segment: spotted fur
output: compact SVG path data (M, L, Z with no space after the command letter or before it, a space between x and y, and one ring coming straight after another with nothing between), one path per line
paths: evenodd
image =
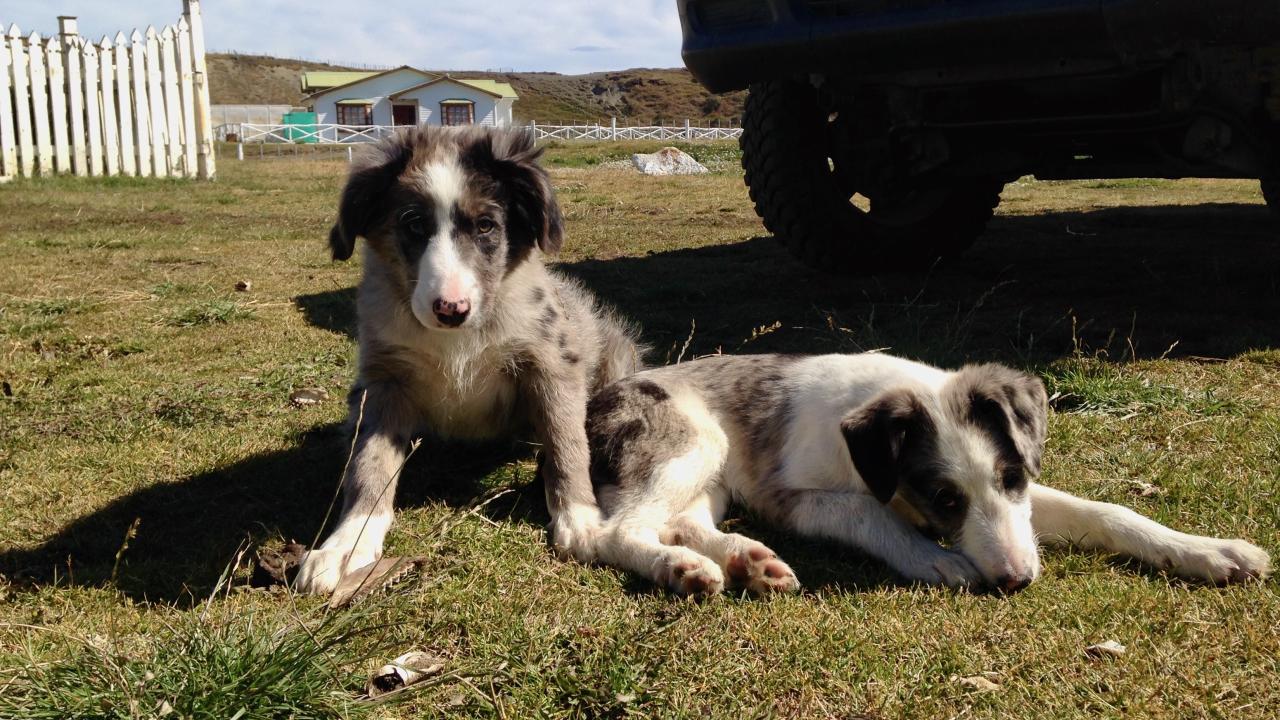
M607 517L598 546L601 561L640 573L681 593L706 594L734 584L759 593L797 589L795 574L770 549L751 539L716 529L732 501L748 506L772 522L803 534L848 543L884 561L910 581L1016 590L1031 582L1040 572L1037 541L1074 543L1126 554L1186 576L1221 582L1264 576L1270 570L1267 553L1241 540L1222 540L1180 534L1118 506L1079 499L1037 484L1047 430L1047 398L1038 378L998 365L971 365L952 372L881 354L815 356L716 356L640 373L603 388L589 404L588 430L593 480Z
M363 237L363 276L358 291L359 371L350 396L350 423L357 432L354 457L343 485L344 508L333 533L303 560L297 585L307 591L328 592L344 574L378 558L390 524L396 484L411 438L424 436L430 441L486 439L529 435L542 445L542 464L553 542L561 553L590 560L600 515L590 485L584 411L591 392L640 368L640 353L633 330L573 281L545 267L543 259L558 251L563 240L563 219L546 171L537 164L539 152L526 132L424 127L401 131L373 147L352 167L328 241L335 259L348 259Z

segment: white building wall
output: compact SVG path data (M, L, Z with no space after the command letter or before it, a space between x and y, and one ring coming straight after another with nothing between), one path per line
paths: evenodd
M419 105L419 124L439 125L441 117L441 100L469 100L475 103L475 124L486 125L501 124L501 115L497 110L500 99L482 91L464 85L448 82L440 82L399 96L398 101L417 100Z
M336 88L313 98L312 106L317 115L317 123L337 123L336 105L338 101L346 99L373 99L372 125L392 125L391 103L388 96L406 88L428 81L431 77L410 69L401 69L376 77L372 78L344 87Z

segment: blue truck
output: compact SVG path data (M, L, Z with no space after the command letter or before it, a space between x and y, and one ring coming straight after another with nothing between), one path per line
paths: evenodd
M1268 205L1280 208L1280 2L1272 0L678 0L685 64L713 93L748 88L741 142L746 181L763 224L806 264L829 271L860 273L920 269L964 251L982 233L1008 181L1030 173L1042 179L1149 177L1259 178Z

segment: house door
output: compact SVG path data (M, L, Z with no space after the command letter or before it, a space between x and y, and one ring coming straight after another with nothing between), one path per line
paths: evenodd
M404 125L417 125L417 105L397 104L392 106L392 117L393 125L399 126Z

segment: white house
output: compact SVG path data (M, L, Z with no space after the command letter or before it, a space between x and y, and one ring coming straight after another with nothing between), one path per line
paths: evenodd
M317 114L316 122L323 124L356 125L453 125L476 124L508 127L512 122L512 107L518 95L509 84L487 79L462 79L428 73L408 66L401 67L377 73L352 73L353 80L318 91L306 98L309 110ZM308 77L304 75L303 86L308 87Z

